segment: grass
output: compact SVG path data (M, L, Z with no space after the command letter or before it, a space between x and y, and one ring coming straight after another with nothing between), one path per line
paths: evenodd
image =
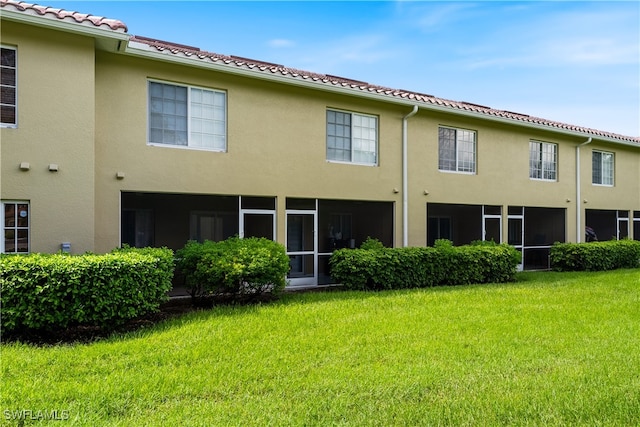
M141 331L94 343L43 347L14 343L1 346L1 372L0 423L16 425L9 411L19 411L36 419L39 411L67 411L67 422L51 421L52 425L116 426L309 425L397 426L416 425L640 425L640 273L639 269L600 273L519 273L517 283L367 293L339 292L288 294L280 302L250 307L223 307L192 313Z

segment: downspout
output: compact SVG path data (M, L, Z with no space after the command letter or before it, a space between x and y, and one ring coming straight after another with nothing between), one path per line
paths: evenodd
M592 137L589 137L586 141L576 146L576 231L577 233L576 238L576 242L580 243L584 235L584 231L581 223L582 217L581 212L582 208L581 191L581 185L580 148L592 142Z
M418 106L414 105L413 109L410 113L403 117L402 138L402 200L403 222L403 247L408 247L408 170L408 139L407 132L408 134L407 125L408 119L418 112Z

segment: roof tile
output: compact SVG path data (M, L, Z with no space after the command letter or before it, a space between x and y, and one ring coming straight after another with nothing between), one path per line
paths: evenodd
M7 0L0 0L0 7L9 9L12 8L16 11L39 15L48 18L63 21L74 22L79 24L90 25L99 28L103 28L121 32L128 32L127 26L121 21L114 19L71 11L28 3L23 1Z

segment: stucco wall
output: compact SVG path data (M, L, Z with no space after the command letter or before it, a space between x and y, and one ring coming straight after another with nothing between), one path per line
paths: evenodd
M401 149L402 116L410 112L409 108L250 79L221 73L99 52L97 59L98 128L97 135L97 235L105 250L118 243L119 193L125 191L277 196L279 212L283 212L285 197L368 200L396 202L395 245L402 245L402 194L392 190L402 188ZM616 186L596 187L591 184L591 150L597 143L581 149L581 201L576 200L576 146L587 139L543 130L525 128L444 113L421 110L409 122L409 245L424 245L426 241L426 203L457 203L504 206L503 236L507 231L506 211L508 206L551 207L566 210L566 236L568 241L576 241L577 208L584 219L584 208L636 210L640 207L638 173L640 152L617 145L610 147L616 153ZM227 91L228 113L228 145L225 153L147 146L147 82L149 78ZM326 162L326 108L342 109L379 116L379 165L375 167ZM477 136L477 174L447 173L438 170L438 125L474 130ZM554 182L529 179L529 143L531 139L558 144L558 179ZM284 214L278 215L278 241L284 241ZM115 178L116 171L123 171L127 176L120 181Z
M71 242L73 252L79 253L94 249L94 99L94 44L92 39L3 21L1 31L2 45L17 46L18 110L18 128L2 128L0 132L1 156L1 199L6 200L29 200L31 205L31 252L57 252L62 242ZM25 172L18 168L21 162L28 162L31 168ZM58 164L58 172L49 172L49 164Z
M97 160L98 240L107 247L117 244L119 191L160 192L270 196L278 196L278 210L283 213L285 197L304 197L330 199L350 199L399 202L401 196L392 189L401 187L401 117L408 112L395 107L279 85L255 82L244 78L108 54L99 52L97 60ZM228 113L227 153L147 145L147 78L195 85L227 91ZM328 107L375 115L379 116L379 167L326 162L326 111ZM278 215L278 241L284 241L284 215ZM117 170L126 173L125 179L116 180Z
M555 134L496 123L421 111L410 124L409 139L413 142L410 146L410 193L414 202L410 204L410 217L417 218L424 213L426 203L442 203L502 206L505 219L508 206L557 207L575 211L575 141ZM444 126L475 131L477 146L476 174L467 174L438 171L438 126ZM529 179L529 142L532 140L558 144L558 179L554 182ZM411 245L425 245L426 217L424 221L413 220ZM572 215L568 215L568 239L575 239L575 233L571 234ZM507 230L507 220L503 224L503 237Z

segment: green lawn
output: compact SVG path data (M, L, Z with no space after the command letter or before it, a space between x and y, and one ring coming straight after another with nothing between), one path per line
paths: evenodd
M335 292L286 294L280 302L250 307L224 307L193 313L132 334L88 344L41 347L19 344L2 344L1 351L0 423L15 426L14 411L32 418L56 409L67 421L51 421L50 425L124 426L301 425L403 426L412 425L587 425L640 426L640 269L600 273L520 273L516 283L379 292Z

